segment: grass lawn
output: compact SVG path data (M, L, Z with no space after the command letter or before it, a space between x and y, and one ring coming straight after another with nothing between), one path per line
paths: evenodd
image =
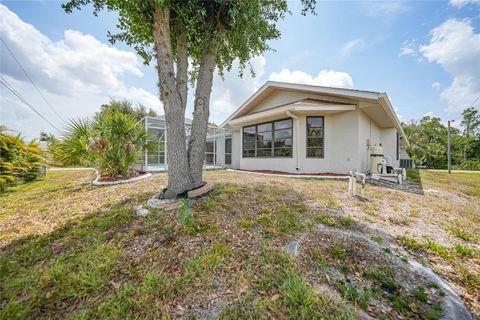
M262 318L314 319L345 319L375 317L435 319L441 316L440 300L443 293L437 285L408 270L406 252L441 275L457 290L472 311L480 315L480 175L456 174L422 171L420 175L425 196L366 185L366 201L346 195L346 181L294 179L250 175L221 171L208 171L204 177L217 185L207 198L184 204L178 212L152 211L146 218L136 218L133 210L166 184L166 175L158 174L151 179L127 185L96 187L90 186L91 173L83 171L50 172L45 179L17 187L0 197L0 319L64 318L83 319L112 318L254 319ZM296 258L284 250L293 243L292 238L302 243Z

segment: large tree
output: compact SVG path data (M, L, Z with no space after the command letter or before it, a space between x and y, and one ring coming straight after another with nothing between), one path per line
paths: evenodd
M249 59L270 49L267 41L281 36L276 24L288 11L287 0L185 0L181 1L171 0L70 0L62 6L68 13L92 3L95 16L102 9L116 11L118 15L117 33L108 33L110 42L123 41L133 47L147 64L152 58L156 58L160 93L160 98L164 107L166 122L169 172L166 197L172 198L183 192L197 187L202 184L203 165L208 124L210 95L215 68L222 75L225 70L230 70L234 60L238 59L240 66L240 76L248 65ZM189 79L195 84L194 110L191 134L187 145L184 124ZM315 0L302 0L302 13L313 12Z

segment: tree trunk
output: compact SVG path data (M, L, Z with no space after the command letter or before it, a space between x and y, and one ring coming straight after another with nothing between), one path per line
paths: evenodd
M188 156L192 185L194 188L198 187L202 184L203 166L205 155L205 149L208 126L209 114L209 105L213 79L213 74L215 67L216 48L212 47L206 49L203 54L199 69L198 77L196 83L196 88L194 106L194 114L190 139L189 141Z
M185 91L181 90L181 84L176 82L173 64L173 60L172 47L170 35L170 13L168 8L160 8L156 7L154 15L153 35L154 39L157 63L157 69L159 81L160 97L164 107L166 124L167 142L168 184L166 198L173 198L179 194L191 188L191 179L187 157L186 138L184 121L185 117L186 93L186 80L184 83ZM186 74L187 67L183 65L179 69L177 75L182 78L184 73Z

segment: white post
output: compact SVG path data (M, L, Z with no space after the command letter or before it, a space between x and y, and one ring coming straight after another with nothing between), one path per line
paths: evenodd
M356 193L356 175L354 174L352 178L352 194L355 195Z

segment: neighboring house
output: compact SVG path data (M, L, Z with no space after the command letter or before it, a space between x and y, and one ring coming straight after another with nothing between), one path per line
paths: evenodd
M370 147L381 144L384 149L384 154L391 159L393 167L398 167L400 158L400 143L409 145L390 100L385 93L269 81L264 85L228 118L221 126L232 129L232 167L236 169L253 170L271 170L295 173L346 173L353 170L367 172L370 168Z

